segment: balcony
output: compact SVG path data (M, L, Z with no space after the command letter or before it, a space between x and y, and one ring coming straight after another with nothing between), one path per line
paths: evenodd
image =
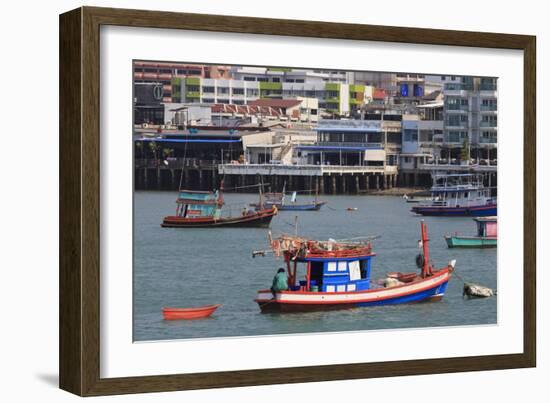
M458 113L466 113L469 111L469 107L468 106L454 105L445 105L445 109L447 112Z
M483 112L497 112L497 106L495 105L480 105L480 111Z
M497 127L497 122L495 121L482 121L480 122L479 123L479 127L482 128L492 128L496 129Z
M479 86L479 91L496 91L497 89L497 85L492 83L481 83Z

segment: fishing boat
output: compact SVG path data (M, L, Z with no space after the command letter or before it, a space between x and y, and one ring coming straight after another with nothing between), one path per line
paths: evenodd
M423 192L418 192L408 195L410 194L405 194L403 195L403 199L408 203L412 203L427 202L432 200L432 198L425 194L427 192L421 191Z
M288 289L282 291L266 289L258 291L255 301L263 313L274 312L297 312L330 310L425 301L439 300L443 297L456 262L452 261L445 267L435 270L429 258L429 242L426 225L422 220L421 225L421 242L423 253L418 255L416 261L421 273L414 272L404 273L398 272L390 273L381 281L371 281L371 266L374 256L371 241L319 241L290 236L282 236L271 241L271 248L276 255L282 255L286 264L286 272L288 280ZM304 263L307 271L303 280L298 281L297 268L299 263Z
M464 236L456 234L452 235L445 235L444 237L449 248L492 248L497 247L497 217L485 217L473 218L477 225L477 234L474 236Z
M284 184L282 192L268 192L264 194L264 198L263 202L265 207L270 207L275 206L278 210L283 211L319 211L326 202L317 200L317 194L313 200L309 202L301 203L297 202L297 193L295 190L292 194L289 201L286 199L285 186Z
M445 174L443 175L434 175L433 180L433 185L431 189L431 199L429 202L420 204L411 208L414 213L426 216L493 216L497 215L497 203L495 198L491 197L489 188L484 188L481 175L475 174Z
M198 307L188 308L180 308L164 307L162 310L163 316L165 320L178 320L182 319L187 320L192 319L196 319L208 317L219 307L222 306L219 304L212 305Z
M176 215L164 217L161 226L167 228L193 228L216 227L269 227L272 219L277 213L277 207L273 206L268 208L250 209L245 208L239 216L222 216L222 207L224 204L222 192L223 186L219 190L213 191L200 191L180 190L176 202Z

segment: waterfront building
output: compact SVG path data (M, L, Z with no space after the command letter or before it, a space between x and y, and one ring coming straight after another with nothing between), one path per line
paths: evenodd
M466 142L469 148L470 158L484 161L496 159L498 123L497 102L497 79L488 77L479 78L469 77L461 77L457 82L446 82L443 87L444 103L444 141L449 150L450 158L458 158L462 147Z
M133 96L134 108L134 123L139 125L146 124L160 125L164 123L164 109L163 102L164 98L163 85L161 82L134 83L134 92Z
M329 165L364 166L376 166L397 165L396 152L390 151L388 144L387 132L389 128L382 119L378 120L321 120L316 128L317 136L317 142L313 145L295 147L302 152L302 161L311 164Z

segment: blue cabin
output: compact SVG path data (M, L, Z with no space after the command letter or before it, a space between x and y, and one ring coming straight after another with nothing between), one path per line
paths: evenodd
M371 274L371 262L374 254L369 255L349 257L306 257L300 260L308 263L308 272L305 282L300 282L300 286L305 286L307 291L336 292L344 292L368 290L370 288Z
M219 218L221 213L221 207L223 204L223 200L218 191L210 192L206 192L182 190L178 194L176 216L186 218L210 217Z

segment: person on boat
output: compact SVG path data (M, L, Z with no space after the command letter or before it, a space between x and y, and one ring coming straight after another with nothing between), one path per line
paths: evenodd
M278 292L288 290L288 280L287 275L284 268L279 268L275 276L274 276L272 285L271 290L273 294L277 293Z

